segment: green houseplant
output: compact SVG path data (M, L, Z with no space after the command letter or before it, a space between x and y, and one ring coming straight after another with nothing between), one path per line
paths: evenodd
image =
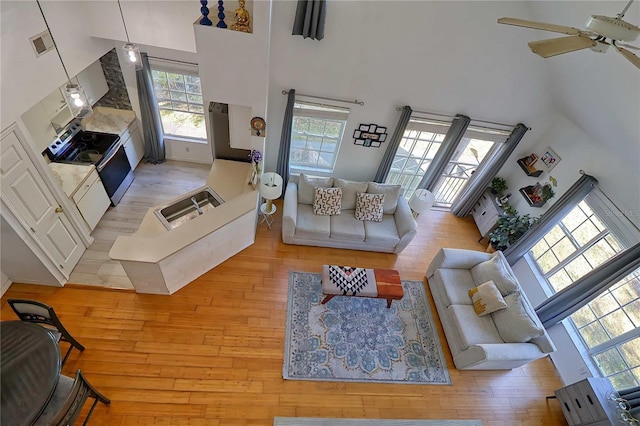
M538 218L533 218L528 214L521 216L516 214L514 215L504 215L499 218L493 231L489 232L489 240L493 248L497 250L504 250L519 239L533 224L537 222Z
M507 184L505 179L495 176L492 180L490 186L492 193L496 194L503 191L507 190L508 188Z

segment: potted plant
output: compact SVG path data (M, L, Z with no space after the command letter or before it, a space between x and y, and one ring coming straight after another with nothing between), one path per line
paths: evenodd
M519 239L539 218L532 218L528 213L522 216L515 214L513 215L504 215L499 218L493 231L489 232L489 240L494 249L499 250L504 250Z
M557 180L551 176L549 178L549 182L545 183L542 187L541 192L541 197L544 202L548 201L549 200L555 196L555 192L552 188L557 186Z
M490 185L491 191L493 194L497 194L508 189L508 187L505 179L495 176L492 180Z

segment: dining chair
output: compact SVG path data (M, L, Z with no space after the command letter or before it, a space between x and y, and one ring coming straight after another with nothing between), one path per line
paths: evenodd
M66 353L62 361L63 366L74 346L80 351L84 351L85 348L74 338L71 335L62 324L52 307L38 301L22 299L9 299L8 303L17 315L22 321L31 322L44 325L53 333L58 342L66 342L70 344L69 348Z
M110 405L110 400L103 395L92 386L85 378L80 369L78 368L75 379L61 374L59 381L49 402L42 413L35 422L33 426L65 426L74 424L81 412L88 398L95 399L84 420L83 425L87 424L95 407L99 401L106 405Z

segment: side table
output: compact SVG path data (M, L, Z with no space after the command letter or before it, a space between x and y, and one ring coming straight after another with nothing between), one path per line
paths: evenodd
M555 391L555 395L561 406L564 415L569 425L607 425L616 424L619 418L619 414L616 409L607 399L607 395L614 390L614 389L608 378L587 378L585 379L564 387Z
M273 217L272 216L277 210L276 204L272 204L272 208L271 211L267 211L267 204L266 202L260 205L260 211L262 215L262 219L260 223L261 224L265 222L267 223L268 229L271 229L271 225L273 221Z

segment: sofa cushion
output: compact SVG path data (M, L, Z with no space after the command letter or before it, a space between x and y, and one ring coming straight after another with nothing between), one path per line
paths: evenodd
M476 286L469 270L465 269L454 269L440 268L435 271L434 276L438 278L443 283L442 287L444 291L444 297L445 307L453 304L468 305L472 305L472 302L468 294L469 290Z
M352 241L363 242L365 239L365 227L364 223L368 223L356 219L354 215L355 210L343 210L341 215L335 215L330 217L330 238L339 241Z
M507 306L499 290L493 281L490 280L476 287L472 288L468 293L472 300L475 311L477 315L482 316L487 315L498 310L506 308Z
M342 192L342 188L326 188L316 187L314 190L314 194L313 213L317 215L339 215L341 212Z
M356 202L357 192L367 192L368 182L358 182L350 181L338 178L335 178L333 183L334 187L339 187L343 189L342 202L342 210L354 210L356 207Z
M477 285L492 280L498 288L503 296L519 289L516 278L512 275L510 267L506 262L499 252L495 252L491 259L480 263L471 268L471 273Z
M371 221L382 222L384 198L385 200L385 194L371 194L358 192L355 213L355 218L359 220Z
M493 320L500 335L505 342L512 343L522 343L527 342L534 338L544 335L544 329L535 313L531 309L528 303L524 303L522 299L524 296L518 291L508 294L504 299L508 307L491 314Z
M396 245L401 241L397 231L395 220L393 215L382 215L382 222L364 221L365 241L370 244L390 247Z
M401 185L386 184L382 184L373 182L368 182L367 193L376 194L385 194L384 210L383 213L386 214L394 214L397 206L397 203L401 188Z
M298 208L296 226L295 232L296 236L314 239L325 239L329 237L330 233L330 216L313 215L312 206L310 205L302 204L298 204Z
M312 205L314 201L314 189L317 187L321 187L325 188L332 187L333 181L333 177L322 177L310 176L303 174L299 174L298 191L298 203L301 204Z
M472 305L461 305L453 304L447 308L452 315L451 316L461 339L460 344L462 351L475 344L498 343L504 343L490 315L486 316L478 316L475 311Z

